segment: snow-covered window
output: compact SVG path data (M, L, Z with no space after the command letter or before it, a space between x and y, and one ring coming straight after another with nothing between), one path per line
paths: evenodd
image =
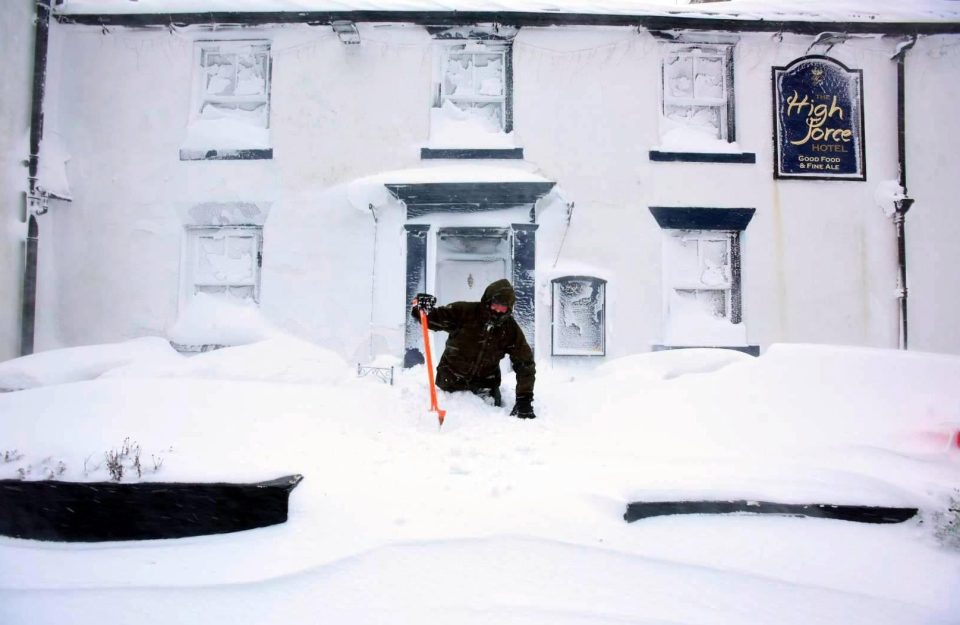
M220 227L190 227L187 232L186 284L187 296L203 293L240 302L259 302L260 271L262 255L262 229L257 226L224 226Z
M262 152L269 147L270 70L271 66L269 41L202 41L196 43L194 99L188 136L181 152L186 152L185 160L191 160L193 152L225 154L224 158L270 158ZM260 150L260 155L251 156L251 152Z
M734 278L732 246L736 233L724 231L678 230L667 232L667 264L671 272L671 312L689 311L717 320L733 320L732 301Z
M215 120L220 119L234 119L254 126L268 127L269 81L269 43L240 41L235 42L204 42L200 44L199 60L201 91L198 106L199 119Z
M601 356L605 354L605 281L596 277L568 276L552 280L552 355Z
M662 109L661 128L665 144L671 143L667 136L681 134L689 141L691 135L709 139L731 142L735 140L733 107L732 60L732 46L719 44L703 45L670 43L664 45L662 61Z
M435 59L429 149L489 150L514 148L512 128L512 42L509 38L513 32L507 34L481 31L477 29L449 29L435 35Z
M440 106L453 105L461 112L480 122L485 128L498 131L505 128L506 116L506 47L500 43L478 42L444 44L440 88Z
M746 339L741 310L740 257L740 231L710 230L664 229L664 341L666 345L693 345L716 346L743 345Z

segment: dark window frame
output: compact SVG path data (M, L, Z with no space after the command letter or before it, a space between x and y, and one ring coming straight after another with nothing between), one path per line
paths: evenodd
M264 82L264 129L269 132L272 100L272 77L273 41L265 36L239 39L200 39L194 42L195 49L192 57L193 69L193 79L189 123L193 124L201 121L199 116L203 105L208 100L203 87L202 59L207 49L216 46L225 46L229 49L249 45L252 49L262 45L266 50L266 62ZM203 147L199 148L180 148L179 153L180 161L241 160L269 160L273 158L273 147L261 148L224 148Z
M579 357L590 358L606 356L606 327L607 307L606 294L607 280L595 276L575 275L556 277L551 280L551 357ZM559 310L557 304L557 289L563 285L575 281L582 281L589 282L595 288L599 288L602 299L602 304L598 322L600 341L600 350L592 353L585 351L578 353L574 353L572 348L566 348L557 345L557 317ZM570 353L562 353L557 350L570 349Z
M510 31L504 36L493 36L479 32L458 32L456 28L432 33L437 54L443 56L437 60L437 74L433 79L433 93L432 108L442 107L443 99L442 89L443 75L443 64L450 49L458 45L468 45L472 43L480 43L496 48L502 48L504 56L504 92L503 133L513 132L514 99L513 76L513 38L515 31ZM492 158L488 156L471 155L469 150L463 150L456 154L450 150L448 156L432 156L429 150L423 158ZM515 156L506 156L506 158L518 158Z
M742 235L755 214L755 208L732 208L667 206L650 206L649 210L666 236L674 236L670 231L680 231L724 232L730 237L730 263L731 279L729 321L734 325L743 324L742 277L742 258L741 243ZM728 346L754 355L760 350L757 346ZM670 349L675 346L655 345L655 349ZM664 285L672 290L672 286Z

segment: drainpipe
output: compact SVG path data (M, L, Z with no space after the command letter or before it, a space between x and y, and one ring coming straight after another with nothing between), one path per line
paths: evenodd
M895 202L894 224L896 229L898 256L897 296L899 301L899 349L908 350L908 298L905 237L905 217L915 200L908 196L907 191L905 137L905 58L907 51L915 45L918 36L914 35L911 40L902 43L894 57L897 63L897 78L898 94L897 98L899 186L901 187L903 196Z
M21 334L20 355L31 355L34 349L39 231L37 216L46 212L46 198L38 187L39 157L43 126L43 106L49 33L50 7L49 0L36 0L35 36L29 157L28 162L28 193L27 198L28 220L28 232L26 244L26 254L22 290Z

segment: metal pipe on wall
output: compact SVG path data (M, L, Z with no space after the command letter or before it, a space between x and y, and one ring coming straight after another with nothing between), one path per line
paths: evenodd
M50 16L51 12L49 0L36 0L36 7L30 138L30 152L28 162L28 230L25 265L22 288L21 332L20 351L21 355L28 355L34 352L34 335L35 331L39 226L36 216L42 212L42 203L41 192L37 185L38 177L40 146L43 134L43 104L45 88Z
M915 45L918 36L914 35L911 40L901 44L895 57L897 64L897 82L898 150L899 184L902 190L903 197L895 202L894 221L897 239L898 261L897 294L899 302L899 349L908 350L908 299L905 231L905 216L914 202L907 194L905 117L905 58L907 51Z

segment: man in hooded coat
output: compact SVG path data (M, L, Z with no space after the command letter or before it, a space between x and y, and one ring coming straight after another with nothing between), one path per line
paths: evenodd
M428 329L449 332L449 337L437 368L436 385L446 391L470 391L480 396L492 398L496 406L502 405L500 389L501 377L499 364L503 357L508 355L516 375L516 403L511 414L520 418L536 418L532 407L535 376L535 365L532 352L521 329L511 314L516 300L515 291L508 280L502 279L492 283L485 289L480 302L457 302L434 308L435 298L428 294L418 294L411 313L419 323L421 309L427 313Z

